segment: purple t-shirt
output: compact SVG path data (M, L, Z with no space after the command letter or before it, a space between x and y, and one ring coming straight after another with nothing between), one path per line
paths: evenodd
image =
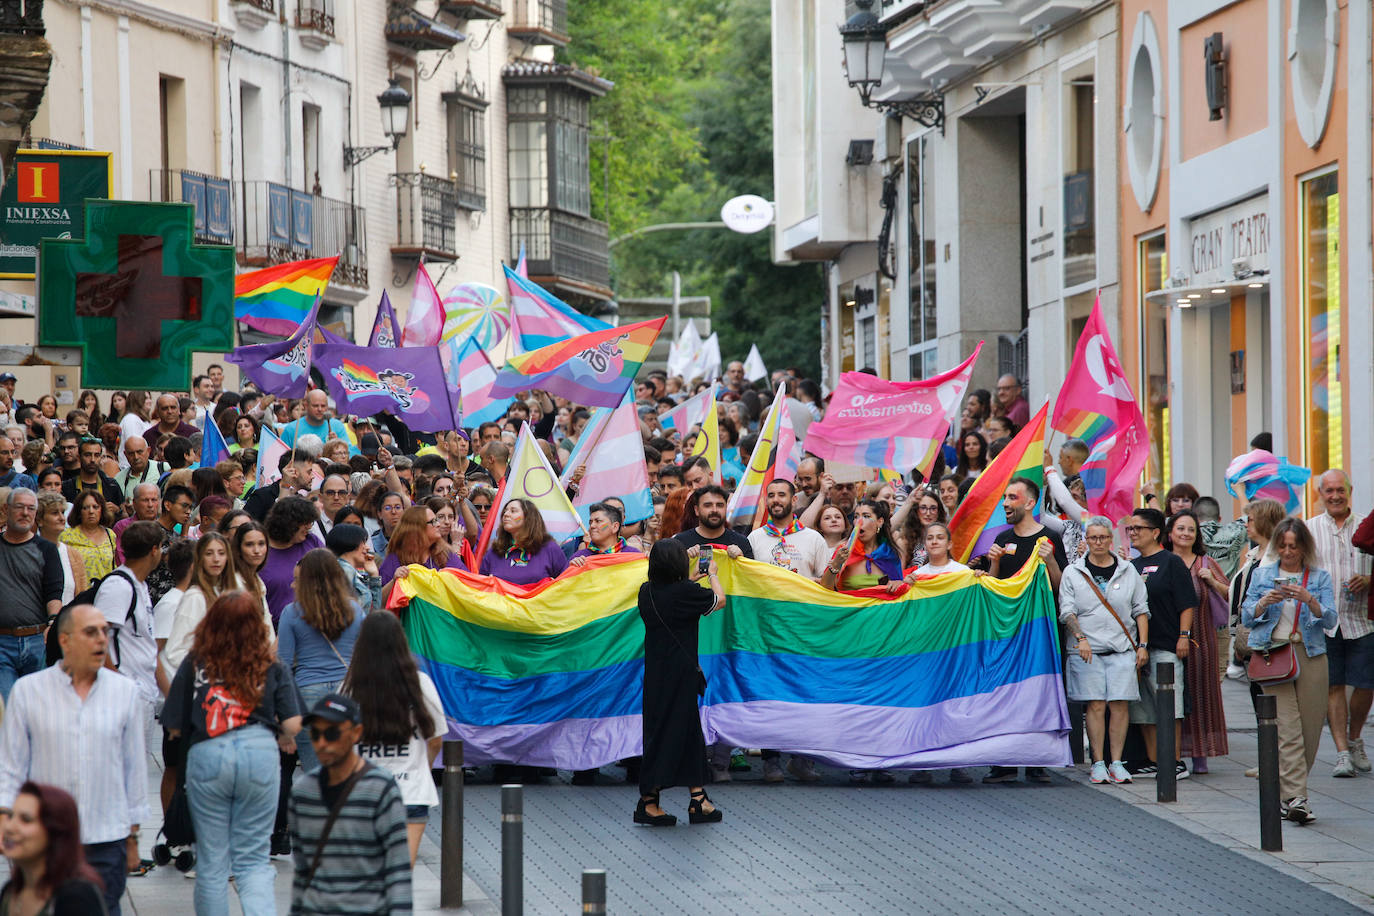
M379 575L383 584L389 582L402 565L399 558L396 554L388 554L379 569ZM466 570L467 567L456 552L450 552L443 568ZM426 557L424 563L415 565L422 565L430 569L439 569L434 564L432 557Z
M297 545L284 549L269 548L266 560L259 572L259 576L264 584L268 609L275 624L286 606L295 600L293 585L294 569L310 550L324 547L323 542L315 534L310 534L304 541Z
M524 565L517 565L506 557L498 555L494 549L486 552L482 559L480 571L482 575L490 575L514 584L528 585L536 583L546 578L555 578L567 568L567 560L558 544L550 538L532 555Z

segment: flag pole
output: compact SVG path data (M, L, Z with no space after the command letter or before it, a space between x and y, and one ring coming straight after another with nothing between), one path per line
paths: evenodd
M306 357L304 378L306 386L306 397L310 390L310 372L313 361L314 337L317 325L317 317L320 300L320 292L317 288L315 301L305 323L309 324L301 338L306 344ZM293 436L292 448L288 465L294 464L296 458L297 446L300 436L299 424L300 418L296 419L296 430Z

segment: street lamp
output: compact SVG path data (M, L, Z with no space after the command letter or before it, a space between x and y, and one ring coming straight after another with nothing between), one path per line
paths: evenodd
M402 86L397 78L392 77L388 88L377 97L381 110L382 125L384 134L390 141L389 145L359 147L345 146L344 151L345 168L349 168L380 152L397 149L408 130L409 108L411 101L411 94Z
M925 126L944 129L944 102L942 94L932 93L915 99L899 100L872 100L872 91L882 85L886 48L886 28L872 10L873 0L854 0L857 10L839 29L843 45L843 64L849 85L858 90L863 106L884 113L892 113L915 120Z

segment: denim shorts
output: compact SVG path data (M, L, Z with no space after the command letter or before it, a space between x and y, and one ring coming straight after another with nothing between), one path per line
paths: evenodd
M1083 661L1076 651L1070 651L1066 663L1066 687L1068 699L1076 701L1133 701L1139 698L1138 682L1136 672L1136 653L1132 651L1093 655L1090 663Z
M406 805L406 819L407 823L418 823L423 824L427 823L429 814L429 807L424 805Z
M1326 645L1329 662L1329 685L1369 689L1374 688L1374 632L1355 639L1345 638L1339 632L1334 636L1326 637Z

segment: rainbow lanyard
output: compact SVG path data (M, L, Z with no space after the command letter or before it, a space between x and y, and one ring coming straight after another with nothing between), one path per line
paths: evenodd
M529 561L529 556L523 549L514 547L508 551L506 557L507 561L514 567L525 567Z
M622 537L618 537L616 542L607 548L598 548L593 544L588 544L588 549L591 554L596 555L617 554L623 551L626 545L626 540Z
M763 527L766 532L773 537L781 540L790 535L803 530L805 526L798 520L794 517L793 519L785 529L779 529L771 520L765 521Z

